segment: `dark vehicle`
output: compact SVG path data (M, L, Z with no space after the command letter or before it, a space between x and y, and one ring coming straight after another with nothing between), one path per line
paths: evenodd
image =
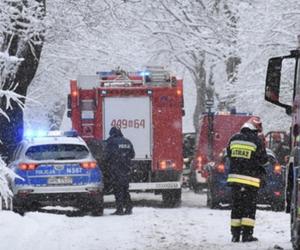
M7 166L22 178L11 180L10 185L14 195L13 200L13 210L22 214L27 211L34 210L47 205L74 206L85 212L91 212L91 214L97 216L103 214L103 184L101 171L86 144L83 140L74 133L62 135L59 131L54 131L58 133L52 133L48 135L28 138L23 140L19 145L14 154L13 161Z
M284 169L278 162L274 154L271 150L267 149L267 152L269 160L269 164L266 169L267 174L264 187L260 188L258 198L258 204L265 204L270 205L272 210L276 211L280 211L284 210L285 202L284 197L285 177L285 173ZM207 165L206 167L209 173L208 179L207 202L208 207L212 208L216 208L223 204L231 204L231 189L227 183L227 178L229 170L229 159L224 153L220 156L220 160L214 165Z

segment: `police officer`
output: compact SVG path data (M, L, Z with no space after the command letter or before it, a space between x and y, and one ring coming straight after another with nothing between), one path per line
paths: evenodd
M108 165L114 193L116 202L116 210L113 214L117 215L130 214L132 213L132 204L129 192L129 188L130 172L131 161L135 156L135 152L132 143L127 139L123 135L120 129L116 127L112 127L109 133L109 137L106 141L107 143L104 152L104 159L106 164ZM125 211L123 210L125 207Z
M264 176L266 173L264 167L268 164L268 160L266 151L262 141L258 136L258 132L262 132L262 127L260 119L255 117L246 122L241 128L240 133L234 135L230 140L227 148L227 152L230 162L230 169L227 181L232 188L232 200L231 223L232 242L240 242L240 236L242 233L242 242L257 241L258 239L252 235L255 223L256 206L258 189L261 187Z

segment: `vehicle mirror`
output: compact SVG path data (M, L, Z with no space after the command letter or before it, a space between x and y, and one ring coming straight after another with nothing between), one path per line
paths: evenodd
M72 111L70 110L68 111L67 112L67 117L71 118L72 116Z
M287 114L291 114L292 109L291 107L292 101L292 97L289 93L293 93L293 90L295 74L296 60L294 56L285 56L281 57L270 58L267 71L267 76L265 90L265 100L266 100L277 105L285 108Z
M72 95L68 94L67 99L67 105L68 109L71 109L71 96Z
M291 108L293 96L290 94L293 93L294 83L296 60L293 58L289 58L282 61L281 75L280 79L279 98L279 103L286 105L285 108L287 113L291 114Z

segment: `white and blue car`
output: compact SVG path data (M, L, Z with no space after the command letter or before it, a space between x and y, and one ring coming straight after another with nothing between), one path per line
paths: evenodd
M14 195L13 200L13 206L15 211L23 214L27 211L34 210L42 206L54 205L65 206L73 206L78 208L82 211L98 216L103 214L103 181L101 171L84 140L78 136L74 131L62 133L58 131L53 131L45 136L30 136L26 138L20 143L15 151L13 158L8 167L14 171L21 178L17 178L11 181L10 185Z

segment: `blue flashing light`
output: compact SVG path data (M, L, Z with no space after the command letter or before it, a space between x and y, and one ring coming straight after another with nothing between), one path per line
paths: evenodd
M43 137L47 136L47 132L42 130L26 130L24 134L24 138L32 138L39 137Z
M95 73L101 77L106 77L114 75L115 74L111 71L99 71L101 72L97 72Z
M66 137L78 137L79 135L77 131L75 130L71 130L69 131L65 131L64 134Z
M32 130L28 130L24 133L24 137L26 138L30 138L34 137L34 132Z
M38 130L37 133L37 137L43 137L47 136L47 132L42 130Z
M150 76L150 72L148 71L140 71L137 73L141 76L145 77L146 76Z

